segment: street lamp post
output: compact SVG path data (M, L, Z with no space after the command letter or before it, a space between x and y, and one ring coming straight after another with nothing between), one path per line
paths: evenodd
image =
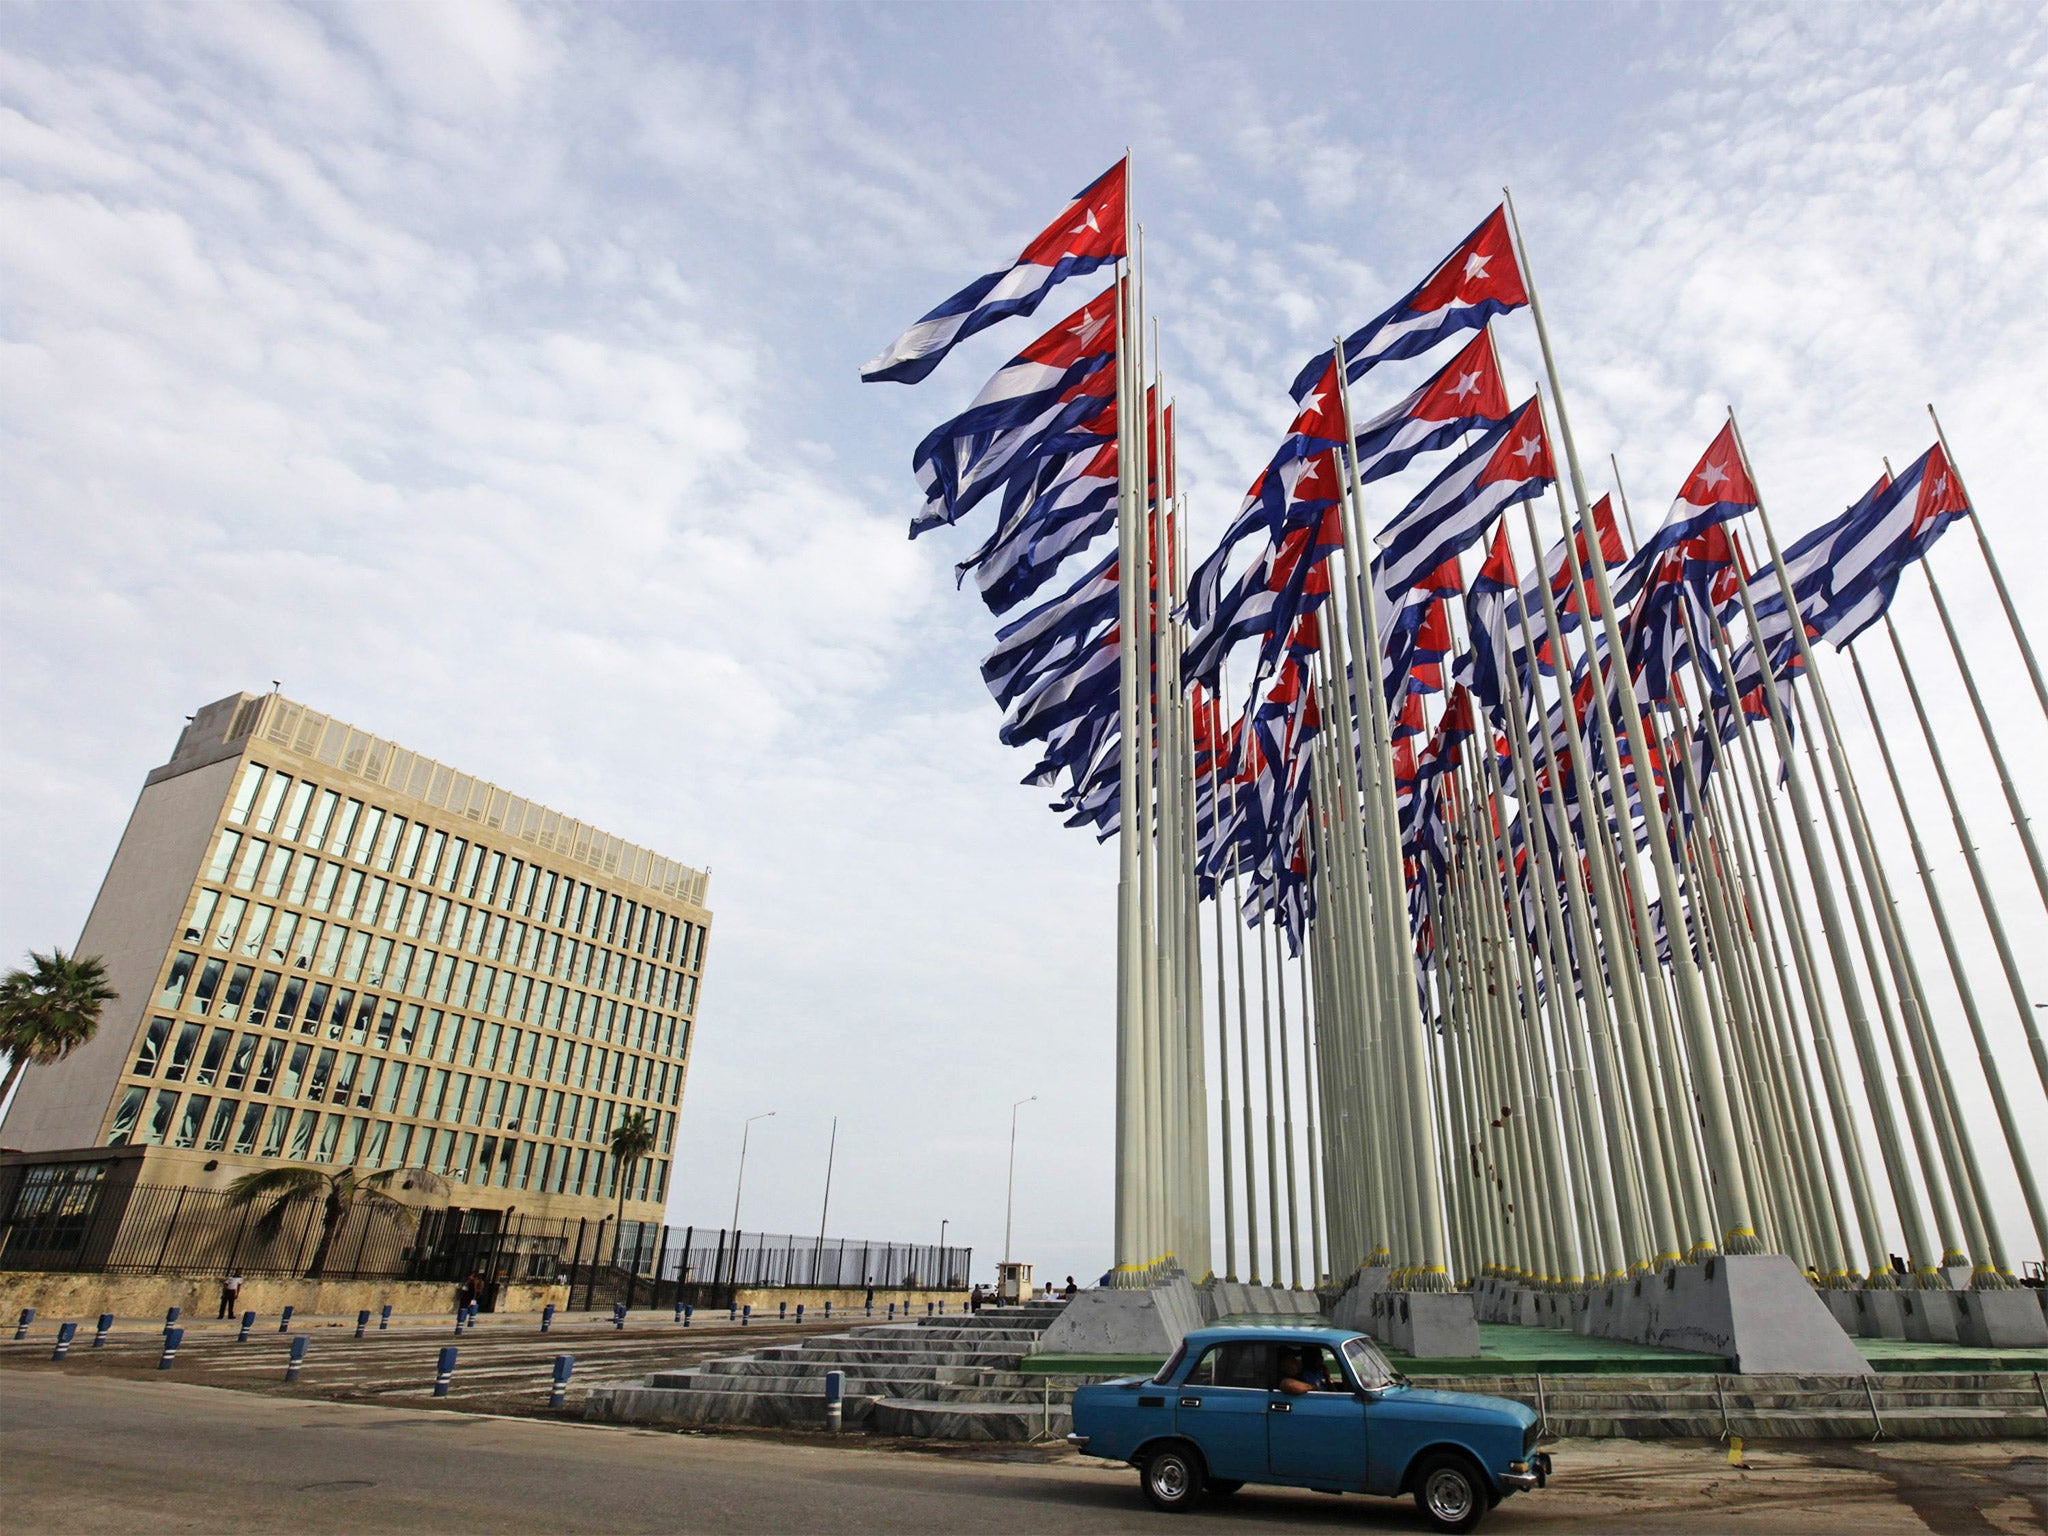
M935 1268L937 1277L942 1281L949 1278L946 1274L946 1237L950 1219L942 1219L940 1241Z
M1006 1209L1004 1261L1007 1265L1011 1259L1012 1220L1014 1201L1014 1178L1017 1114L1018 1109L1024 1104L1036 1101L1037 1095L1032 1095L1014 1102L1012 1108L1012 1122L1010 1138L1008 1185L1006 1196Z
M733 1232L733 1276L736 1284L738 1266L739 1218L746 1155L751 1126L756 1120L773 1117L777 1112L769 1111L750 1117L743 1123L743 1139L735 1190L735 1200L732 1220Z

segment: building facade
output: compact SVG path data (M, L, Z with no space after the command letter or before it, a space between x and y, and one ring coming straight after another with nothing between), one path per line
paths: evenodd
M193 715L168 763L149 774L77 947L104 960L117 994L93 1040L60 1064L28 1068L0 1131L0 1148L29 1154L96 1147L146 1148L149 1181L216 1189L249 1169L273 1165L427 1167L447 1181L451 1206L541 1218L615 1215L619 1196L606 1144L620 1118L640 1110L655 1129L655 1151L627 1171L626 1217L661 1219L708 943L707 876L274 694L223 698Z

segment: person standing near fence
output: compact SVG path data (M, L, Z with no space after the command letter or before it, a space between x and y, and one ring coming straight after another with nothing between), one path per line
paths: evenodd
M236 1315L238 1300L243 1284L243 1280L238 1273L232 1273L221 1282L217 1319L231 1319Z

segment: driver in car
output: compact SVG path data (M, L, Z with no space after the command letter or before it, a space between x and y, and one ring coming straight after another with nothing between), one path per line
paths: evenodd
M1341 1390L1341 1383L1334 1381L1325 1364L1323 1351L1319 1348L1305 1352L1297 1348L1283 1347L1278 1354L1278 1390L1287 1395L1298 1396L1317 1391Z

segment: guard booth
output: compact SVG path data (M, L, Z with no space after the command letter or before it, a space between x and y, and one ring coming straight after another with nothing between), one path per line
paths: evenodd
M998 1264L998 1277L996 1296L997 1304L1015 1304L1029 1299L1033 1292L1033 1269L1029 1263L1003 1261Z

